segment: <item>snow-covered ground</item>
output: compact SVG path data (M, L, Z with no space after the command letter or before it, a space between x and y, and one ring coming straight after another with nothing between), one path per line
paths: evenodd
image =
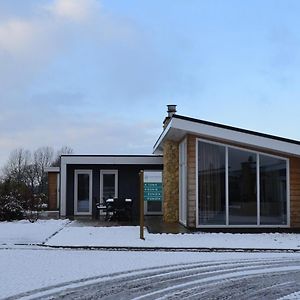
M20 221L10 222L0 222L0 245L21 244L33 244L42 243L49 237L56 232L62 228L71 221L67 220L39 220L35 223L31 223L25 219Z
M300 254L256 253L192 253L182 252L178 253L162 252L97 251L65 250L60 250L46 249L42 250L22 249L12 249L8 250L0 250L0 264L1 268L0 293L0 299L28 291L80 279L123 271L127 271L156 266L163 266L182 263L229 260L237 261L247 259L252 259L263 260L273 258L300 258Z
M32 224L26 221L0 223L0 265L1 269L0 292L0 298L4 298L24 292L81 279L124 271L131 271L136 269L187 263L229 260L236 262L246 259L262 260L283 258L300 259L300 253L217 253L167 252L109 251L73 250L44 248L36 246L17 246L17 244L40 244L46 241L48 245L69 246L96 246L167 247L190 247L253 248L300 249L300 235L296 234L233 234L211 233L179 234L149 234L145 229L145 241L139 240L139 227L107 227L77 226L68 220L42 220Z
M68 226L47 241L46 245L65 246L105 246L152 247L168 247L195 248L199 247L204 248L252 248L295 249L300 250L300 234L276 233L244 234L218 233L205 233L201 232L192 234L149 234L145 229L145 241L139 239L139 227L128 226L118 227L80 227Z
M145 228L145 240L139 239L139 226L98 227L77 225L76 221L71 222L68 220L39 220L33 224L24 220L13 222L0 222L0 245L27 244L40 244L44 243L49 246L76 246L83 247L87 246L96 247L156 247L189 248L242 248L246 249L253 248L260 249L264 248L277 249L293 249L300 250L300 234L278 233L242 234L197 232L192 234L149 234Z

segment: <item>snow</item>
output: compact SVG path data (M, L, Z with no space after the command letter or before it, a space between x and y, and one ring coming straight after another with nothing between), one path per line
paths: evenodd
M296 299L300 299L300 291L298 291L280 298L279 300L287 300Z
M124 247L169 247L192 248L243 248L247 249L251 248L264 249L262 248L279 249L295 249L300 250L300 234L276 233L242 234L222 233L204 233L202 232L190 234L150 234L145 229L145 240L139 239L139 226L107 227L94 227L90 226L82 227L67 226L55 236L48 240L47 245L58 246L103 246L114 247L119 246Z
M29 221L25 220L10 222L0 222L0 245L21 244L29 244L42 243L53 234L65 226L71 221L67 220L39 220L34 223L30 223Z
M150 234L145 228L145 241L139 238L139 226L124 226L106 227L84 226L76 221L71 222L68 220L39 220L34 223L23 220L14 222L0 222L0 245L27 244L40 244L44 243L49 246L109 247L155 247L188 248L240 248L247 249L252 248L261 249L265 248L274 249L289 249L300 250L300 234L290 233L266 233L252 234L212 233L202 232L179 234Z
M0 222L0 267L6 272L1 272L0 289L0 298L4 298L28 291L34 290L69 282L76 285L73 281L96 276L102 276L117 272L128 271L157 266L166 266L172 264L228 260L235 261L247 259L255 259L260 260L284 258L300 258L300 253L241 253L237 252L221 253L176 252L132 251L101 251L79 250L57 249L45 248L37 246L20 246L16 244L23 244L32 245L46 242L46 245L67 246L90 246L169 247L192 248L196 247L231 248L254 248L300 249L300 235L279 233L269 234L240 234L218 233L170 234L150 234L145 229L145 241L139 239L139 227L130 226L126 227L104 227L82 226L68 220L40 220L35 223L31 223L27 221L7 222Z
M154 252L104 251L60 250L46 249L42 250L24 249L10 249L8 250L0 250L0 261L1 269L6 271L1 273L0 290L0 299L28 291L71 281L124 271L127 271L156 266L166 266L172 264L199 262L231 260L235 261L246 259L252 259L263 260L273 258L299 258L300 254L256 253L194 253L182 252L178 253L162 252Z

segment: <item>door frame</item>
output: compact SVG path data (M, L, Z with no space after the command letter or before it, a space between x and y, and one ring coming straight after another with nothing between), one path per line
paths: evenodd
M92 197L93 191L92 186L93 188L92 179L93 172L92 170L82 169L76 169L74 173L74 215L91 215L92 213ZM89 176L89 211L87 212L78 212L78 175L80 175L81 174L88 174Z

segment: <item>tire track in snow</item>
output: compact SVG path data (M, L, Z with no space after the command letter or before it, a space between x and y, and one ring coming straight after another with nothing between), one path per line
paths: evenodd
M249 299L257 299L257 294L272 293L276 290L280 290L279 296L283 296L300 290L300 260L292 259L285 259L253 260L249 259L240 261L206 262L173 265L161 267L137 270L90 278L85 280L69 282L63 285L59 285L46 289L42 289L19 295L8 299L123 299L199 299L199 297L207 299L220 299L228 293L227 297L235 299L246 299L247 292L249 292ZM295 277L299 283L295 282ZM295 290L290 290L292 286ZM281 281L285 280L286 284ZM294 276L293 280L290 279Z

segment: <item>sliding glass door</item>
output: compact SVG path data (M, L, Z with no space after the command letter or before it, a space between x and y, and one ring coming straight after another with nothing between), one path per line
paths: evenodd
M197 140L197 166L198 170L197 174L198 190L198 225L203 226L286 226L288 225L288 159L278 157L207 141L201 140Z
M270 157L261 154L260 159L260 223L265 225L282 224L287 224L287 194L286 161L278 158Z
M198 144L198 195L201 200L199 203L199 219L202 225L226 225L226 213L225 206L226 202L225 189L225 148L219 145L202 142Z
M256 154L251 152L228 148L228 175L229 197L229 225L257 225L257 185Z

